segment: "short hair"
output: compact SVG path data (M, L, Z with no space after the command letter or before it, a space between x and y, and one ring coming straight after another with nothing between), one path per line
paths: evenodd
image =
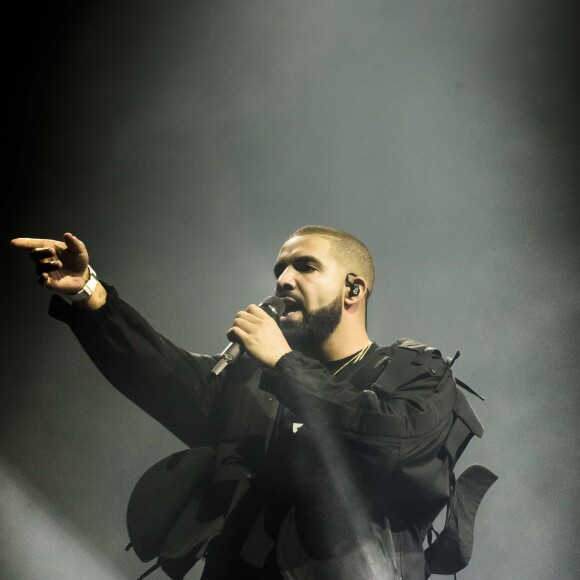
M349 269L353 269L355 274L359 275L365 278L368 284L367 293L367 299L370 295L374 284L375 274L375 265L371 254L367 247L358 239L354 236L344 231L326 226L314 225L309 225L300 228L292 233L287 239L288 240L295 237L309 235L317 235L332 239L332 247L343 261L344 260Z

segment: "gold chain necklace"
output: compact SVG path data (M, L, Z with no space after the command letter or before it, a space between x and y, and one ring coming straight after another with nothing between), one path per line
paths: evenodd
M369 340L366 346L362 350L357 353L333 373L334 377L345 368L350 365L360 361L367 353L369 349L372 344L372 340Z

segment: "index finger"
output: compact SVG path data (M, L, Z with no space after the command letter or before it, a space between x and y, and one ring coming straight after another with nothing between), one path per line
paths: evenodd
M32 249L50 247L55 247L64 248L67 246L62 242L54 240L34 238L14 238L10 243L12 247L20 248L25 249Z
M261 307L255 304L250 304L246 310L246 312L247 312L259 318L269 317L269 314Z

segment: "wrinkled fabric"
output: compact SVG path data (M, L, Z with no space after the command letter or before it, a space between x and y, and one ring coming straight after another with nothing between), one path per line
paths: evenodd
M120 299L113 287L107 286L108 302L96 312L80 311L54 296L49 312L69 325L94 363L116 388L190 447L211 447L216 453L210 480L197 504L168 535L171 540L163 550L163 569L173 578L184 577L178 561L192 565L201 554L184 554L183 545L195 550L209 542L207 569L219 570L212 576L204 574L203 578L228 578L229 562L241 558L257 570L256 579L265 577L259 570L276 555L279 569L286 580L332 579L366 580L376 574L384 580L424 580L423 543L430 525L449 500L450 461L444 445L454 423L457 389L448 364L436 350L404 338L387 348L374 345L365 358L335 377L324 364L294 351L283 356L274 368L264 372L246 356L217 377L210 372L218 356L196 355L180 349L158 333L131 307ZM294 423L302 425L294 434ZM180 546L179 555L171 546Z

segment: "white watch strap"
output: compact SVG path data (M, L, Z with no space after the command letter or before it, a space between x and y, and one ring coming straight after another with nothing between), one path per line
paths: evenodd
M92 295L96 287L98 280L97 274L92 267L88 264L89 273L90 275L88 280L83 287L78 293L74 294L67 294L66 296L70 301L75 302L87 299L88 297Z

